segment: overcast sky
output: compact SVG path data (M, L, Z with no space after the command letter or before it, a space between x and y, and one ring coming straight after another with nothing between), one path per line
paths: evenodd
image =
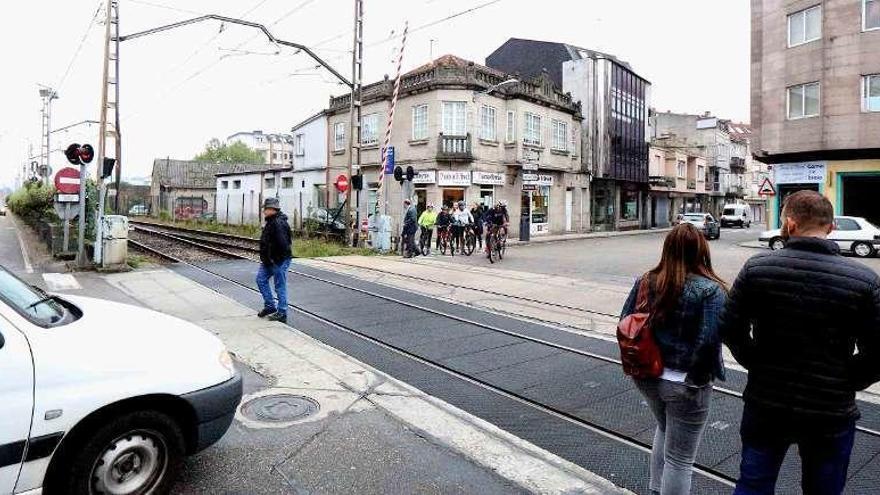
M394 72L393 56L400 42L395 37L408 19L411 28L404 59L405 70L428 62L432 44L435 58L448 52L483 64L486 56L510 37L565 42L611 53L631 63L634 69L652 82L652 105L660 111L699 112L710 111L721 117L748 122L749 107L749 0L500 0L452 19L432 24L459 12L491 2L487 0L365 0L365 83ZM124 177L149 175L154 157L192 158L211 137L223 138L238 131L288 132L292 125L325 107L330 95L345 92L326 71L313 69L315 64L304 55L277 48L247 28L206 23L122 43L121 103ZM101 0L33 0L19 3L8 12L0 36L5 69L0 96L0 184L11 185L22 163L28 158L28 144L39 154L41 105L37 84L55 86L61 98L54 102L53 128L99 117L103 26L97 22L87 30ZM349 77L353 0L120 0L121 31L125 34L209 12L266 23L277 37L309 45ZM97 142L97 125L54 134L52 148L61 149L71 142ZM55 170L67 163L59 151L51 157Z

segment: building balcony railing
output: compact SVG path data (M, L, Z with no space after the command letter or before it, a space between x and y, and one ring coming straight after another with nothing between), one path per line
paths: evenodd
M746 170L745 158L741 157L731 157L730 162L730 168L731 172L736 173L744 173Z
M438 161L447 161L468 162L473 160L471 135L469 133L465 135L445 135L440 133L438 141L438 148L436 157Z
M744 187L740 185L731 185L728 189L728 194L741 197L744 196Z
M656 187L665 187L672 188L676 187L677 182L676 177L672 176L649 176L649 185Z
M694 179L688 179L687 184L687 188L692 190L696 189L696 180Z

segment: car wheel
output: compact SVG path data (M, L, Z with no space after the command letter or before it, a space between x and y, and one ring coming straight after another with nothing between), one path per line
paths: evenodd
M775 237L770 240L769 245L772 250L779 250L785 247L785 242L782 238L778 237Z
M861 258L866 258L872 256L874 253L874 248L870 244L863 242L857 242L852 245L852 252L857 256Z
M109 495L167 493L175 479L181 466L185 449L183 433L176 421L166 414L155 411L141 411L126 414L110 420L82 439L81 443L67 450L71 454L54 473L51 485L60 493L75 495L105 494Z

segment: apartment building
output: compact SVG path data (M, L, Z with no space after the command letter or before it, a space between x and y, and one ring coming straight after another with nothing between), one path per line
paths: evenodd
M531 235L589 230L589 175L581 168L581 107L568 95L563 93L547 78L511 80L510 74L447 54L402 76L399 99L396 105L391 143L395 150L395 164L404 168L413 167L415 174L413 185L417 205L420 211L428 204L451 205L458 202L491 204L499 199L507 200L513 236L519 235L520 219L528 220ZM382 194L378 193L382 156L381 151L391 103L393 81L387 79L364 87L362 101L361 139L362 153L360 168L364 176L364 187L360 200L360 218L384 211L399 221L401 212L403 189L390 175L385 177ZM349 95L331 98L327 112L329 140L329 170L334 174L345 169L349 161ZM341 199L330 195L331 206Z
M582 105L584 119L581 131L583 168L591 177L591 230L623 230L647 227L650 223L646 214L648 195L648 112L650 105L650 82L638 75L630 65L612 55L563 43L512 38L488 56L486 62L488 66L516 75L528 77L547 76L553 84Z
M229 136L226 143L240 142L257 151L261 152L265 158L265 164L275 167L283 167L291 165L293 161L293 150L294 144L292 135L286 134L268 134L264 133L260 130L256 130L249 132L238 132Z
M651 144L649 150L649 180L650 188L646 211L649 227L666 227L671 225L678 214L707 211L709 204L707 189L707 159L685 143L672 137L656 138Z
M819 191L831 200L838 214L861 216L880 224L880 202L876 197L880 184L880 0L752 0L752 52L751 105L752 145L756 159L772 167L773 180L778 194L770 201L771 224L778 225L782 200L794 191L808 189Z

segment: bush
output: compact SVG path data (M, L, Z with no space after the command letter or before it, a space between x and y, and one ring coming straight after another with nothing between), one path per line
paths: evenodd
M55 190L54 187L45 185L41 182L28 182L22 187L10 195L7 199L7 204L11 211L17 215L30 225L35 226L40 223L45 222L53 222L59 220L53 207Z

